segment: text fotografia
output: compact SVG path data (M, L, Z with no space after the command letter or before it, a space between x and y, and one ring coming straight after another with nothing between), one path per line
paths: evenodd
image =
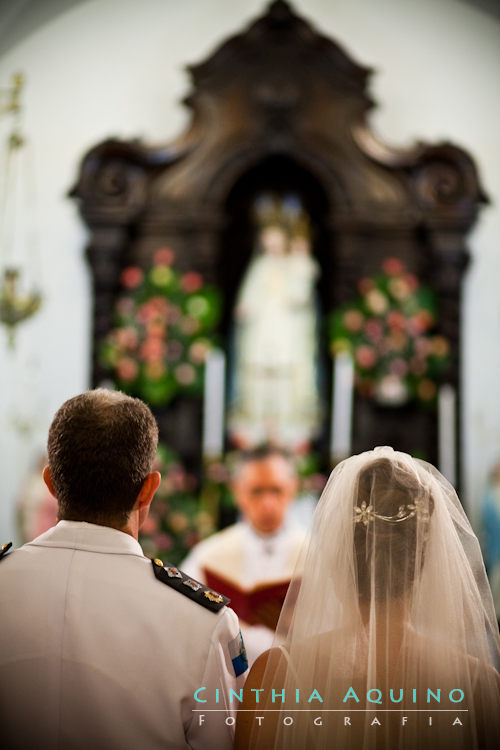
M349 715L343 715L343 726L348 727L355 726L357 720L364 723L365 720L358 717L352 717ZM400 726L405 727L415 723L415 716L410 717L403 714L400 718ZM381 727L385 722L384 716L379 718L376 714L368 724L372 727ZM296 716L285 715L281 720L282 726L293 726L296 720ZM463 721L464 713L461 718L457 715L448 720L449 726L464 726ZM320 715L311 719L312 724L317 727L323 727L324 723L324 716ZM235 716L226 716L224 723L228 726L234 726L236 722ZM261 715L255 715L254 720L260 728L267 717ZM206 716L202 712L198 716L198 725L201 726L205 723ZM427 725L433 728L434 718L432 715L427 715Z
M419 691L415 688L405 691L401 689L390 689L386 695L379 688L371 688L360 698L351 685L345 693L342 702L345 706L353 706L366 699L367 704L381 705L398 704L404 701L405 705L421 703L432 704L440 704L442 699L448 699L451 704L459 704L463 702L465 695L463 689L457 688L444 692L439 688L433 689L429 688ZM238 691L230 689L228 699L229 703L241 703L250 697L256 705L269 704L291 703L300 704L324 704L323 698L316 688L306 695L298 688L287 692L283 689L267 691L267 695L260 695L266 692L263 688L252 688L248 690L242 688ZM215 689L213 696L206 693L208 687L200 687L194 692L193 697L196 702L201 704L211 702L215 699L215 703L226 702L226 697L222 696L219 688Z

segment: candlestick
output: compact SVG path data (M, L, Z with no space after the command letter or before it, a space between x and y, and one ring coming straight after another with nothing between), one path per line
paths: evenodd
M222 456L224 447L225 385L225 355L220 349L212 349L207 358L205 365L202 445L204 458L218 458Z
M341 352L335 356L333 370L332 412L331 417L331 458L333 464L350 455L351 451L352 422L354 367L352 356L347 352Z
M445 384L440 387L438 397L438 463L440 472L447 478L450 483L454 485L456 482L456 445L455 422L456 400L455 390L451 384Z

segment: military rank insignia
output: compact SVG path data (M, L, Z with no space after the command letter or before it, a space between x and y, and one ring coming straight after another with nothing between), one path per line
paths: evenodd
M157 579L187 596L194 601L215 613L230 602L230 599L217 592L209 588L203 584L187 576L180 570L174 566L167 563L165 565L158 557L152 560L154 573Z
M176 567L170 566L165 566L165 570L167 574L170 578L181 578L182 580L182 574Z
M248 669L248 661L241 631L233 640L228 643L228 648L236 678Z
M183 581L183 585L185 585L192 589L194 592L198 591L202 588L202 584L192 579L184 579Z
M203 593L206 598L213 602L217 602L218 603L223 601L224 597L220 594L219 593L212 590L205 590Z
M0 559L1 559L5 556L12 546L12 542L7 542L9 543L4 543L0 548Z

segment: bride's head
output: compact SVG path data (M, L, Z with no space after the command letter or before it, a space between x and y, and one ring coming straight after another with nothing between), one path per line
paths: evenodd
M434 504L432 493L432 483L408 455L393 453L379 457L375 454L373 459L360 468L354 493L354 506L353 510L355 563L358 589L360 601L366 604L371 602L382 603L404 598L416 581L423 566L425 551Z
M289 607L284 607L282 614L284 629L278 630L285 643L288 637L287 623L293 620L294 638L307 637L312 627L317 632L332 630L361 633L370 620L369 633L383 634L388 622L403 621L414 630L434 634L456 644L460 650L467 633L484 626L481 611L495 625L494 614L479 544L452 485L430 464L388 447L382 447L349 458L337 465L329 479L316 509L309 545L289 592Z

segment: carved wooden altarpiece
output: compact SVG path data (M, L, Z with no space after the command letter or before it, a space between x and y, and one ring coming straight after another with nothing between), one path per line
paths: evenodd
M105 376L96 356L98 344L112 326L112 312L122 268L133 263L147 268L156 249L166 245L174 249L179 268L197 270L223 290L225 304L221 333L228 336L236 293L252 253L250 207L258 191L288 189L299 195L312 218L315 230L314 252L322 271L318 289L323 314L356 296L358 278L377 272L386 256L400 257L410 269L439 293L439 330L453 342L453 360L446 377L460 395L461 283L468 260L466 236L475 221L481 204L486 202L472 157L451 143L418 144L406 150L391 148L375 140L367 120L373 104L367 88L372 71L355 63L336 42L322 35L282 0L276 0L259 20L221 45L205 62L189 67L193 90L184 102L192 112L191 124L177 140L162 147L151 147L139 141L104 140L84 155L78 180L71 193L91 234L87 251L94 282L94 348L92 383L97 385ZM353 453L384 443L437 461L437 413L411 404L398 408L384 407L357 398L354 405ZM157 414L163 437L192 465L200 462L201 403L181 397ZM327 462L330 406L326 403L323 435L316 446ZM457 448L460 440L460 427L457 423Z

